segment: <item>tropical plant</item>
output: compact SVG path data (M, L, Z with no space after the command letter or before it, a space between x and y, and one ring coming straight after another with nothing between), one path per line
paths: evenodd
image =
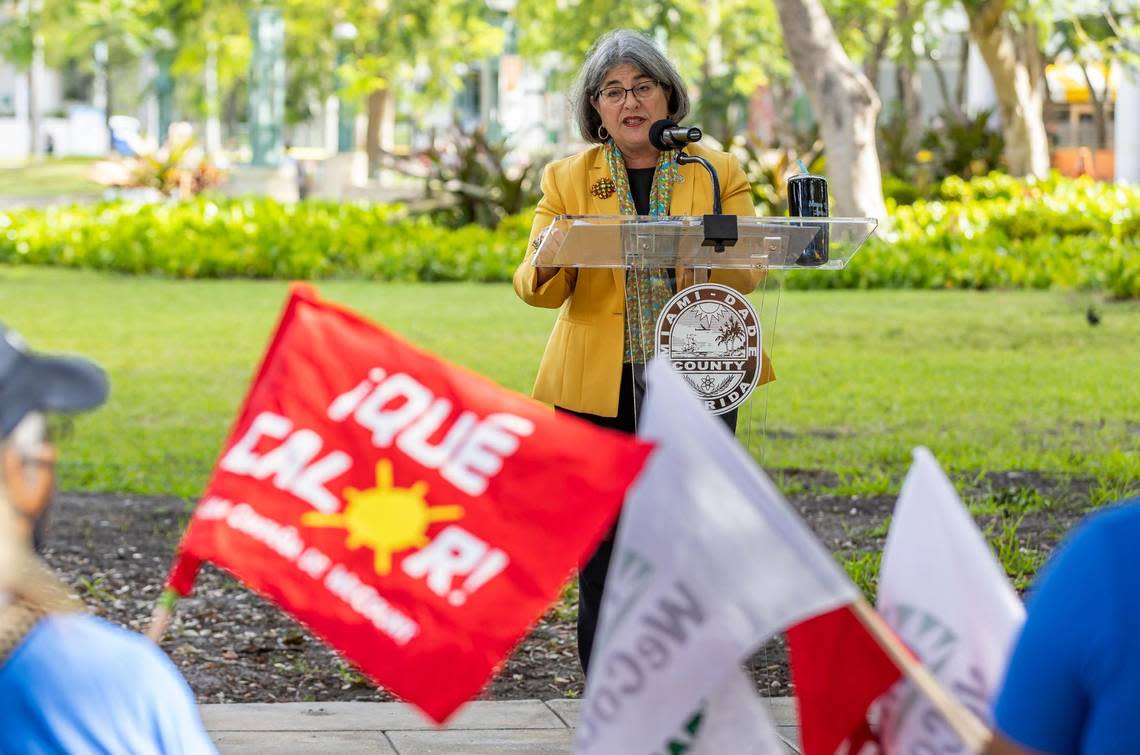
M104 185L119 188L142 188L153 189L168 197L188 198L201 192L218 186L225 180L226 172L210 162L207 155L196 154L194 139L173 140L155 152L121 160L97 163L93 172L93 179Z
M822 141L818 137L818 131L813 127L810 131L797 135L795 144L768 146L748 137L739 137L731 142L728 149L739 161L749 181L757 214L769 216L784 216L787 211L787 178L798 171L801 161L810 172L823 173L825 166Z
M922 148L931 152L936 165L934 178L939 181L951 175L959 176L966 179L989 174L1001 166L1005 144L1003 134L989 126L993 114L993 110L985 109L972 116L957 116L949 112L944 113L926 133L921 140Z
M466 134L456 127L448 139L444 140L445 148L431 147L422 154L429 166L427 181L430 192L446 191L455 201L444 213L450 225L459 226L474 223L490 228L496 227L502 219L535 204L540 196L539 181L545 160L542 155L523 161L516 160L506 141L490 139L481 126Z
M989 126L993 111L986 109L970 117L950 109L943 112L921 136L916 149L912 148L912 125L901 108L894 108L879 129L880 152L884 170L884 193L900 204L910 204L921 198L932 198L937 192L943 180L951 176L968 179L989 174L1001 166L1004 144L1003 134Z

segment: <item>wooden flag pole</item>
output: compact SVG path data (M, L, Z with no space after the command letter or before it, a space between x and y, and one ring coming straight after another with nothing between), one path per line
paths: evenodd
M899 639L878 613L864 598L860 597L852 604L852 610L896 665L937 710L970 750L976 753L982 752L992 739L992 731L970 710L953 697Z
M174 590L167 588L163 592L156 604L152 613L151 620L146 632L146 636L157 644L160 642L173 616L174 607L178 598L178 594Z

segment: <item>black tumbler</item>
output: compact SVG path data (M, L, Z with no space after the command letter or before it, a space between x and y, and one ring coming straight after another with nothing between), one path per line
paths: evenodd
M804 173L790 177L787 184L789 208L789 215L795 217L818 217L825 218L829 216L827 182L824 177ZM826 223L822 224L804 224L810 226L817 226L819 230L816 236L808 245L795 263L801 266L821 266L829 260L829 229Z

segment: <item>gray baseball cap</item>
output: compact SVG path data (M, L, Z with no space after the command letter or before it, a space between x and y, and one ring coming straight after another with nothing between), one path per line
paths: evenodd
M38 354L30 350L20 335L0 323L0 439L6 438L30 411L68 413L84 411L97 407L105 401L109 388L107 377L98 365L82 357Z

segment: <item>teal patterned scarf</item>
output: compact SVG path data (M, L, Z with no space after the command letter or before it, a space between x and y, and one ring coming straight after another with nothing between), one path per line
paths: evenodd
M643 364L651 359L655 351L654 330L658 316L674 292L668 269L658 268L635 268L627 271L625 291L625 312L626 328L624 348L624 363ZM650 196L650 216L669 216L672 191L679 168L671 151L661 152L655 171ZM637 214L629 184L625 165L619 150L610 139L604 146L607 161L615 187L621 213L631 215Z

